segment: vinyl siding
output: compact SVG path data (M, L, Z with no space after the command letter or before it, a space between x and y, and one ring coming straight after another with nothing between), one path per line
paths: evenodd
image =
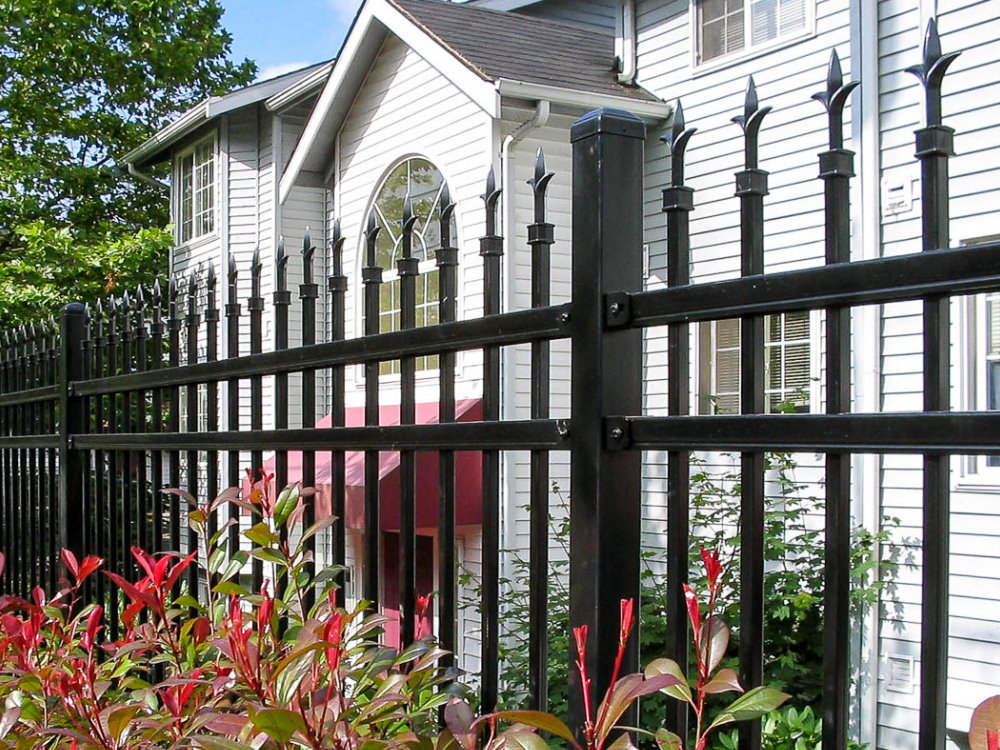
M344 271L350 281L347 299L347 337L359 336L362 332L360 271L364 244L363 233L371 199L390 170L405 157L422 156L435 164L447 180L455 204L460 253L458 309L460 318L478 317L482 311L482 262L477 239L485 232L481 198L493 148L492 119L429 64L395 37L388 37L342 127L338 140L339 151L330 221L339 217L345 238ZM481 395L480 354L467 352L458 357L458 399ZM459 661L471 671L478 671L478 639L469 626L463 626L464 637L459 649ZM363 404L363 378L359 368L349 368L347 376L348 404ZM439 384L433 374L418 375L417 400L437 401ZM470 535L464 548L464 563L475 576L479 570L478 540ZM382 377L380 396L382 403L399 402L398 377ZM464 611L463 622L476 614Z

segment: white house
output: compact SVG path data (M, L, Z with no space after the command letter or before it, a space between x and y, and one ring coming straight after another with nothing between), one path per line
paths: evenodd
M732 174L742 166L742 143L730 117L741 109L748 76L753 74L762 103L774 107L761 132L761 166L771 172L765 242L768 271L823 263L822 187L815 157L826 146L826 121L812 94L823 88L831 48L839 52L847 77L863 81L847 109L849 147L857 154L853 189L852 255L859 259L920 251L919 186L912 131L922 125L923 90L906 68L920 62L923 28L936 17L944 50L964 50L944 81L944 122L956 128L951 207L953 245L1000 236L1000 3L994 0L476 0L463 4L430 0L366 0L334 61L325 63L201 103L124 158L134 170L169 159L174 164L171 197L177 240L170 271L183 276L208 263L222 270L233 256L244 270L258 246L267 256L281 234L294 249L307 226L321 248L336 218L345 238L349 336L361 334L360 281L365 220L370 210L383 211L408 188L423 220L435 216L442 179L450 186L461 258L459 317L477 317L482 309L478 238L485 233L480 197L489 167L501 174L505 309L529 307L527 224L531 221L531 191L525 186L540 146L555 177L549 191L549 219L554 225L552 301L569 299L570 219L569 125L584 112L600 106L630 110L647 121L644 225L649 288L664 284L665 226L659 193L669 177L669 151L659 138L669 130L674 101L682 99L688 125L699 128L688 149L686 183L696 190L691 229L694 282L735 277L739 272L739 226ZM863 633L859 738L881 749L915 747L919 647L921 462L914 456L862 456L854 464L856 522L876 530L884 513L902 519L892 541L913 564L901 567L891 603L871 615ZM949 726L964 729L972 706L1000 690L1000 460L960 456L953 464ZM922 385L920 304L896 303L855 310L854 410L866 412L919 410ZM953 408L998 408L1000 398L1000 297L982 296L955 301ZM821 409L822 318L788 313L770 327L770 402L792 399L800 409ZM694 413L737 407L738 401L738 339L725 321L701 324L692 338ZM528 458L515 455L504 460L503 547L527 547L523 494L528 475ZM527 349L504 352L505 415L525 415L528 407ZM647 539L655 547L662 531L665 461L651 453L645 458ZM663 341L652 333L647 339L647 411L665 409ZM393 219L382 214L383 331L393 326ZM437 281L430 260L436 237L421 235L422 308L432 322ZM553 346L553 415L568 409L568 348ZM481 393L476 354L460 357L458 395L472 411ZM462 563L476 570L479 533L472 510L459 540ZM418 403L437 401L434 360L424 360L418 373ZM383 404L399 403L399 377L386 365L380 383ZM471 619L459 647L467 667L476 669L477 644ZM348 374L348 408L363 404L361 373ZM568 487L568 465L553 463L552 478ZM320 420L328 411L323 403L300 423ZM265 296L271 282L271 264L265 264ZM427 528L425 548L440 543Z

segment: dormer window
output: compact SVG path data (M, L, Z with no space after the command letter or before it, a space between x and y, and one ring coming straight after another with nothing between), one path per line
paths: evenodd
M216 145L214 136L197 143L188 150L181 153L176 162L176 184L178 188L177 215L178 239L181 244L186 243L212 233L215 229L215 159Z

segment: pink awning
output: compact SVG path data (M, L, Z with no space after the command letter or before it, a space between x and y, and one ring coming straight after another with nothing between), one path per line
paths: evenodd
M477 451L460 451L455 453L456 495L456 525L481 525L482 519L482 468L481 453ZM439 454L435 451L416 452L416 528L432 528L438 525L439 497ZM379 452L380 524L381 530L398 530L400 525L400 453L395 451ZM346 498L346 525L352 528L364 528L364 451L348 451L345 456ZM332 489L331 485L332 455L330 451L316 451L315 489L316 517L331 514ZM481 421L483 412L481 398L456 401L456 422ZM438 423L439 406L437 402L416 404L416 424ZM288 482L302 481L302 451L290 451L288 455ZM398 404L380 406L379 425L389 426L400 424L400 408ZM365 425L364 406L345 409L345 426L352 427ZM316 424L316 428L331 428L333 418L328 414ZM264 465L265 472L273 473L275 462L273 456Z

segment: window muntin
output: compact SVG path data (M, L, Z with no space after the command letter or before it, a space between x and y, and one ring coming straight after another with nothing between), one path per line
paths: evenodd
M697 36L697 62L703 63L744 50L767 45L776 40L804 31L807 24L807 0L695 0Z
M415 157L403 161L393 169L380 188L373 205L377 225L382 228L377 241L377 263L384 271L380 294L379 331L384 332L399 330L401 325L400 282L396 265L402 253L402 223L403 205L406 195L410 195L413 214L417 218L412 235L412 255L419 261L416 283L416 323L417 327L439 323L439 273L434 260L440 241L441 190L444 183L441 173L426 159ZM428 355L416 358L416 369L421 370L437 369L438 355ZM380 374L394 374L399 372L399 361L381 362ZM456 236L453 218L452 237Z
M177 183L180 189L179 194L177 223L179 243L185 243L213 232L215 228L215 139L211 138L197 144L189 151L181 155L178 159Z
M765 316L765 410L770 413L792 410L802 412L810 410L812 376L811 319L809 311L800 311ZM699 330L699 397L698 412L702 414L736 414L740 412L740 319L727 319L702 323Z

